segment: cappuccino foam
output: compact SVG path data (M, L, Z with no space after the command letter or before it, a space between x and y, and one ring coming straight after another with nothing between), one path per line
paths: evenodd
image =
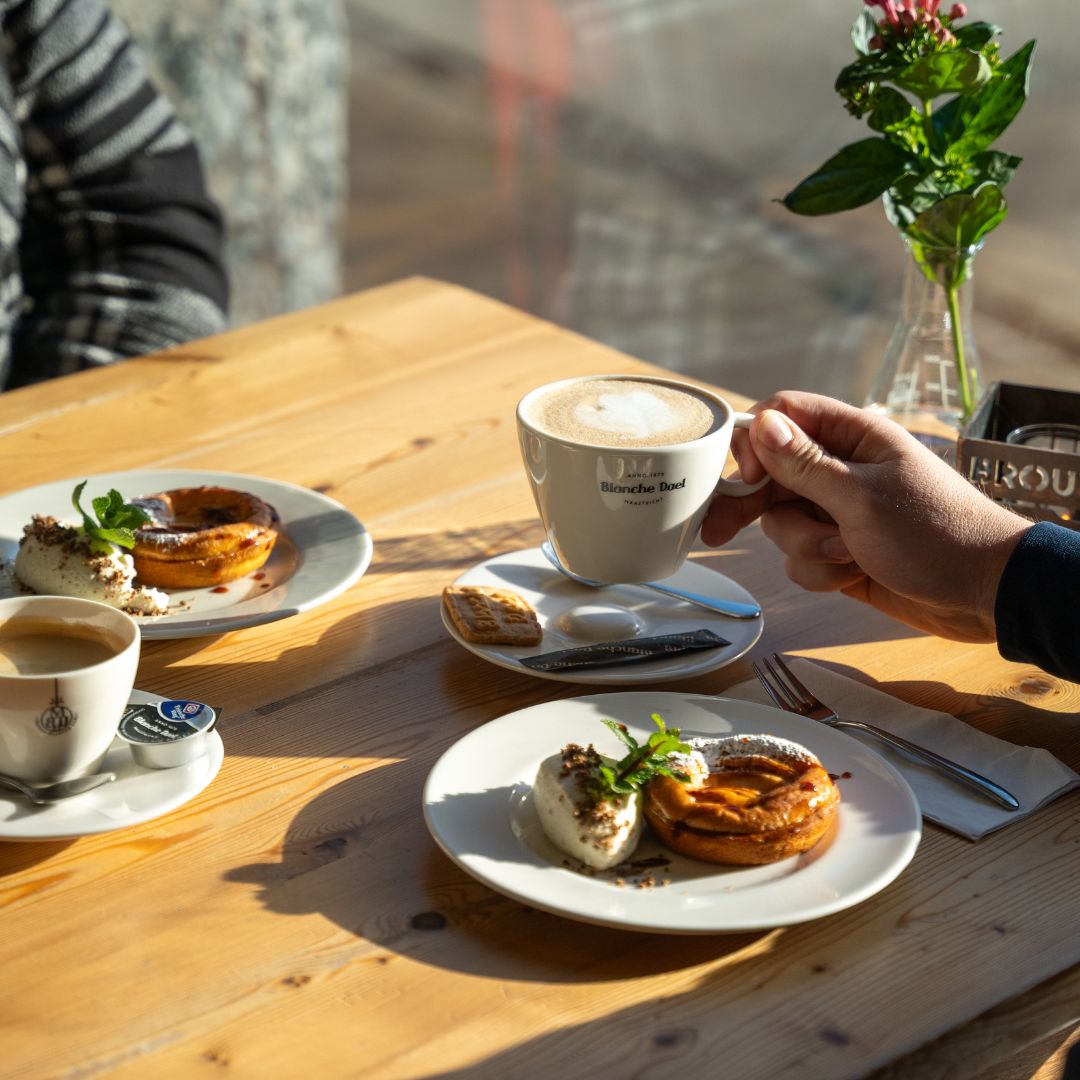
M530 408L528 418L538 427L558 438L593 445L620 447L642 447L678 444L698 440L722 425L726 415L719 405L691 391L668 384L629 379L593 379L556 387L536 400Z

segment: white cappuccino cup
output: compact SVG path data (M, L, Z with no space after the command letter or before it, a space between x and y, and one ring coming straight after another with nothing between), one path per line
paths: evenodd
M140 651L140 630L131 616L94 600L30 595L0 600L0 772L31 782L52 782L94 772L110 747L134 683Z
M666 378L627 375L578 377L541 386L524 396L517 406L518 433L526 471L549 540L563 565L575 574L604 583L630 583L663 579L675 573L687 558L714 493L745 496L763 487L768 477L753 485L722 477L734 427L748 427L754 415L735 411L722 397L710 390Z

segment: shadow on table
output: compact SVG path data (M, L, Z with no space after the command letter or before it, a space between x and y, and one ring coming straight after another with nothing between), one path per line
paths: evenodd
M422 771L400 762L345 780L317 796L298 813L289 826L279 857L238 867L227 873L227 880L259 886L258 899L267 909L284 915L317 913L371 943L381 964L402 956L437 967L499 979L566 983L603 981L660 974L719 960L731 965L770 950L778 932L683 937L631 932L573 922L506 898L467 876L437 849L421 822ZM416 798L401 800L400 787L413 788Z
M54 857L76 841L69 839L34 842L0 842L0 878L29 869Z
M373 569L384 574L443 568L455 571L453 577L479 562L504 553L538 546L544 538L544 532L538 518L527 518L494 523L476 528L466 528L435 533L420 533L374 538L375 551Z
M701 565L730 577L752 593L763 608L765 616L764 636L758 647L759 651L832 647L883 641L905 640L926 635L862 603L837 592L809 594L786 576L782 554L752 526L721 549L697 549L692 556ZM807 618L807 604L813 605L813 624Z
M765 636L758 649L821 647L916 636L916 632L841 595L816 596L817 619L809 634L805 618L792 615L806 601L803 592L784 577L780 555L761 537L747 536L747 544L736 541L722 549L696 551L694 561L747 587L765 607ZM379 662L378 642L398 631L418 642L446 641L448 652L455 651L441 627L438 587L433 587L429 597L388 603L343 617L326 631L317 644L289 650L269 661L277 668L288 667L292 686L310 686L313 670L340 672L342 678L364 679ZM374 558L366 574L353 588L362 590L377 578L415 571L444 571L446 584L477 563L497 555L537 546L544 535L537 519L528 518L445 532L375 536ZM213 650L223 635L146 641L140 675L145 688L164 693L190 692L177 683L177 676L194 677L200 692L211 676L211 689L229 674L227 666L215 667L212 662ZM238 632L246 634L279 634L282 627L276 622ZM194 669L179 662L202 652L210 662ZM392 661L399 663L421 658L416 648Z
M328 764L321 791L290 820L280 849L227 873L228 880L258 886L258 899L270 910L284 914L318 913L385 952L375 958L382 964L401 954L426 964L495 978L574 982L643 976L708 963L737 964L771 949L778 932L691 937L644 934L577 923L506 898L473 879L437 849L422 819L423 787L431 767L446 748L485 721L503 713L509 696L518 708L557 696L589 693L594 688L553 685L498 669L473 670L479 661L457 649L435 685L448 710L438 717L411 717L406 713L380 727L359 723L354 744L332 742L336 736L314 725L306 745L290 745L291 754L323 753L338 760ZM1044 745L1061 756L1079 718L1052 713L1009 697L964 698L945 684L923 680L881 685L881 690L964 716L964 709L978 710L980 726L1027 745ZM478 810L492 814L507 814L505 791ZM408 668L382 675L403 685L418 679ZM433 691L422 679L410 690L421 700ZM264 742L251 742L251 752L274 753ZM859 672L831 663L833 669L859 678ZM794 926L783 932L785 939L802 931Z

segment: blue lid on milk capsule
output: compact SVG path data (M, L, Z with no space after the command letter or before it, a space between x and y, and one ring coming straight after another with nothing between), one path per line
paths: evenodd
M217 711L209 705L191 700L175 699L161 701L156 704L129 702L119 722L117 734L131 746L133 756L139 764L157 768L166 768L185 763L205 753L205 735L216 725Z

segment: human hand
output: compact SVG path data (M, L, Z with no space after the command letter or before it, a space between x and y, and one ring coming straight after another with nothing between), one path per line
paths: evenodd
M786 556L785 569L791 580L811 591L839 590L919 629L966 642L995 640L994 605L999 580L1012 549L1031 523L987 498L894 422L826 397L801 392L782 392L754 407L757 417L735 445L743 478L752 483L766 473L774 480L759 492L740 498L717 495L700 530L704 542L715 547L728 541L738 530L760 516L762 530Z

